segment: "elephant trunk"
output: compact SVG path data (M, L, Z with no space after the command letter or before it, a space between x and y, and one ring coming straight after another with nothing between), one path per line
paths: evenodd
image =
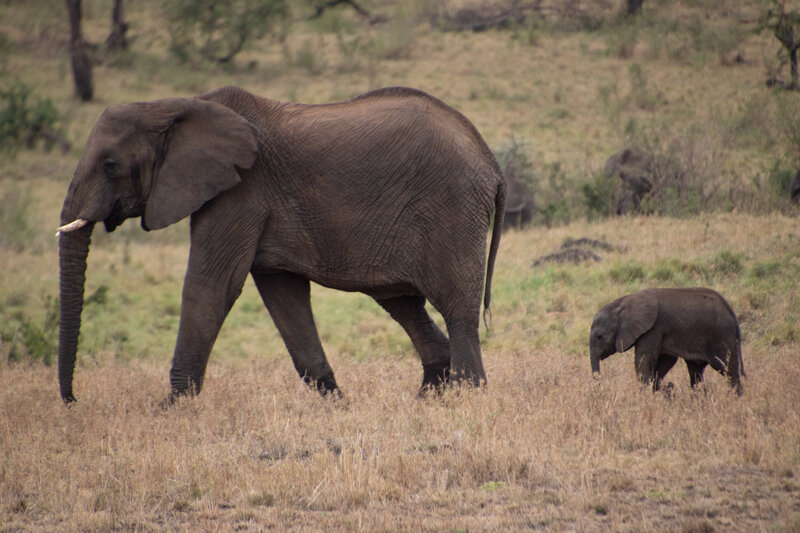
M597 350L591 349L590 354L592 373L597 375L600 371L600 352Z
M85 276L89 246L94 223L90 222L76 229L60 231L59 244L60 284L60 307L58 361L58 372L61 397L66 404L75 401L72 385L77 349L83 303ZM67 224L69 217L62 216L62 223Z

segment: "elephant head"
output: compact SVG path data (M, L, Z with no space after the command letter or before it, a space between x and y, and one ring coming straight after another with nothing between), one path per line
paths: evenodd
M254 164L257 150L257 130L244 118L225 106L197 98L174 98L145 103L136 103L107 108L91 132L67 193L61 213L60 242L60 320L58 367L61 397L66 402L73 402L72 379L76 356L84 290L86 262L92 229L97 222L103 222L107 231L112 231L127 218L140 217L144 230L161 229L190 215L221 192L233 187L241 181L237 168L249 168Z
M651 291L640 291L618 299L601 308L594 318L590 332L590 353L592 372L599 373L599 362L615 353L626 351L632 347L636 340L652 328L658 315L659 305L656 297Z

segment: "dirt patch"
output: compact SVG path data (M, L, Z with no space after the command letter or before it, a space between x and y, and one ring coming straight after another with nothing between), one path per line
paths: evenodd
M576 239L568 238L563 242L560 250L556 252L540 257L534 261L533 266L539 266L545 263L553 263L562 264L569 263L577 265L586 262L599 262L602 258L593 250L600 250L608 252L622 251L620 248L605 241L592 239L585 237Z

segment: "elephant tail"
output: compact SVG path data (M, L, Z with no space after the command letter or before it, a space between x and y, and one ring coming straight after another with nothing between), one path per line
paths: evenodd
M483 317L486 328L489 329L487 318L487 313L490 319L491 317L490 305L491 301L491 287L495 262L500 242L506 206L506 190L507 186L505 180L501 175L497 188L495 196L495 209L493 226L490 246L488 256L485 286L484 301L484 310Z

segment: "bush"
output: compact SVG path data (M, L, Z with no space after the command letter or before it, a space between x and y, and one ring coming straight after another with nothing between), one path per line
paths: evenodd
M3 328L0 332L0 343L5 344L8 351L7 357L9 362L26 360L37 361L43 361L45 365L53 365L57 344L57 330L59 315L59 299L48 296L44 302L45 314L44 320L40 324L21 311L15 312L9 317L3 317Z
M289 13L287 0L162 0L170 22L172 39L171 48L172 53L181 60L190 60L195 52L205 59L226 63L230 61L251 42L266 35L275 28L280 28L287 20Z
M611 268L608 273L610 279L616 283L628 283L642 280L647 276L644 268L639 262L630 262L626 263L616 262Z
M23 193L18 188L14 187L5 191L0 198L0 203L3 207L0 211L0 246L0 250L22 251L30 244L36 234L29 223L29 210L31 202L31 198Z
M43 98L36 96L31 88L19 80L15 80L10 85L0 88L0 148L5 149L18 148L24 146L33 148L38 138L44 138L48 149L52 146L57 134L60 117L52 101L48 98Z

